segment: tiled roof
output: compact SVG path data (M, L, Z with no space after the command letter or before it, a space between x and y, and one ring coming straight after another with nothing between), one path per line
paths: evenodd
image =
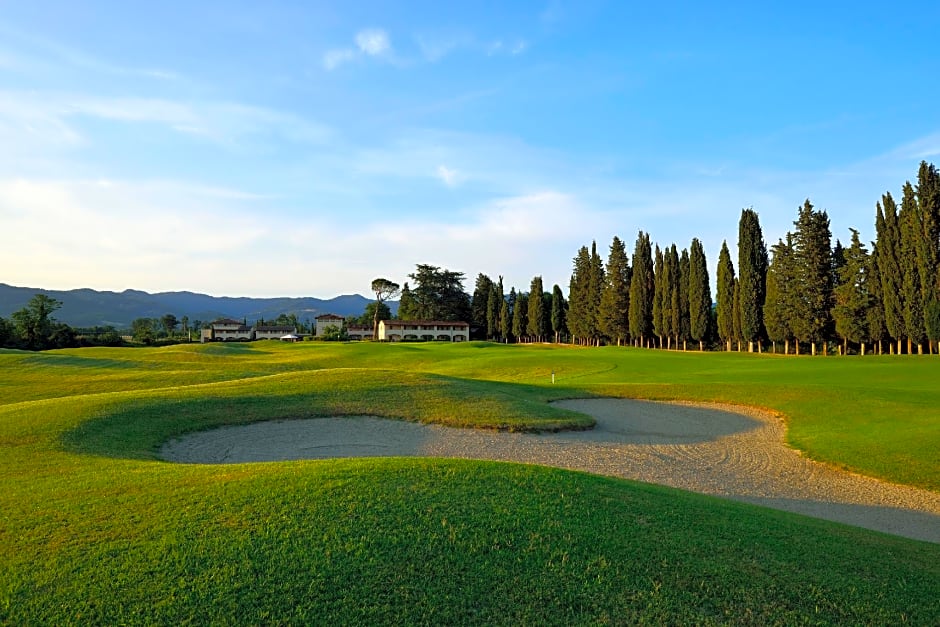
M387 326L401 326L405 325L418 326L434 326L445 325L465 327L469 327L468 323L460 321L448 321L426 320L409 320L405 321L395 320L383 320L384 324Z
M224 318L220 319L217 319L210 324L225 325L243 325L243 322L240 320L236 320L229 318Z
M333 314L323 314L319 316L316 316L315 320L326 319L334 319L341 320L345 319L341 316L340 316Z

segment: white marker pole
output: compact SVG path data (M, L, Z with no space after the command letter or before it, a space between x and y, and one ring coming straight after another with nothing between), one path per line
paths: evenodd
M555 382L555 374L554 369L551 374L552 378L552 384L556 383Z

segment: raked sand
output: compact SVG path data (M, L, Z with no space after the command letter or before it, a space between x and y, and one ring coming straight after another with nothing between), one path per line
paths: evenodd
M454 428L369 417L351 417L272 421L195 433L166 443L161 452L165 460L188 463L231 463L348 457L406 456L447 457L534 463L638 480L734 499L940 544L940 493L898 485L842 471L805 458L784 444L784 426L778 418L760 411L739 407L658 403L620 399L586 399L559 401L556 405L593 416L597 423L590 431L530 434Z

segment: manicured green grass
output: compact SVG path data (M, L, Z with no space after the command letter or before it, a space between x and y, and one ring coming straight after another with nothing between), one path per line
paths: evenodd
M940 545L918 542L680 491L540 467L467 461L407 459L315 461L211 466L169 464L155 458L161 441L187 431L272 418L366 413L409 420L503 429L582 428L590 420L546 405L553 398L612 394L645 398L714 400L766 407L787 416L791 441L817 458L896 481L940 489L939 359L933 358L809 358L491 345L262 344L189 346L156 349L88 349L37 354L0 351L0 623L513 623L937 623L940 619Z

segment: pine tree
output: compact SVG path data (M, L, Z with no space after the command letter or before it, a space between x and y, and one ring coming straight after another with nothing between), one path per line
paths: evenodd
M901 342L905 332L903 309L902 275L900 257L901 244L896 204L889 192L882 196L882 202L876 205L877 264L881 281L885 320L885 325L890 336L897 341L898 352L901 353Z
M850 228L852 235L850 247L843 251L845 261L839 269L838 283L834 289L835 304L833 310L836 332L843 340L846 354L848 350L848 343L853 342L862 345L868 336L868 310L871 305L871 296L868 290L868 269L870 265L868 252L860 240L858 231Z
M624 244L618 237L614 236L610 249L605 275L605 282L599 308L599 329L601 333L612 341L616 341L618 346L629 337L629 294L631 275L632 274Z
M512 332L517 341L525 341L527 329L528 303L528 295L519 292L516 297L516 303L513 311Z
M824 211L816 211L808 199L800 209L795 225L794 240L794 257L799 285L795 306L793 322L793 330L797 340L810 341L814 355L817 342L828 339L826 333L831 325L832 278L831 273L832 249L828 214Z
M629 323L631 336L642 346L652 331L652 303L654 291L654 275L650 240L648 234L640 231L637 238L632 261L633 270L631 278L629 306Z
M566 321L566 303L561 289L557 284L553 286L551 306L551 327L555 335L555 342L558 343L562 335L567 332Z
M725 343L727 350L731 351L731 343L734 338L734 305L733 300L734 294L735 276L734 267L732 263L726 241L724 241L719 255L717 271L717 289L716 298L717 328L720 339Z
M709 320L712 303L706 257L701 243L697 238L692 240L690 256L689 287L690 332L693 339L699 342L699 349L703 351L703 344L707 336L709 328Z
M743 341L748 342L748 351L753 351L753 342L759 341L763 331L763 310L765 299L768 255L757 213L752 209L743 209L739 223L738 250L738 271L741 333Z
M919 269L918 250L925 248L920 241L924 234L922 221L912 185L907 181L903 187L902 203L898 218L901 241L899 262L902 276L901 284L902 292L902 311L904 334L907 340L907 352L911 354L914 342L918 345L918 350L922 351L922 342L926 336L924 309L922 301L923 293Z
M548 331L544 325L545 319L545 314L543 294L543 282L541 276L537 276L532 279L530 287L530 297L528 301L527 323L526 330L527 335L535 342L541 342Z
M665 262L663 254L657 243L655 250L654 281L653 303L652 305L653 327L654 333L659 339L660 348L663 348L663 337L666 331L665 312L666 288L665 273L664 268Z
M416 319L414 309L415 305L408 282L405 282L399 298L399 305L397 313L398 319L404 321Z

